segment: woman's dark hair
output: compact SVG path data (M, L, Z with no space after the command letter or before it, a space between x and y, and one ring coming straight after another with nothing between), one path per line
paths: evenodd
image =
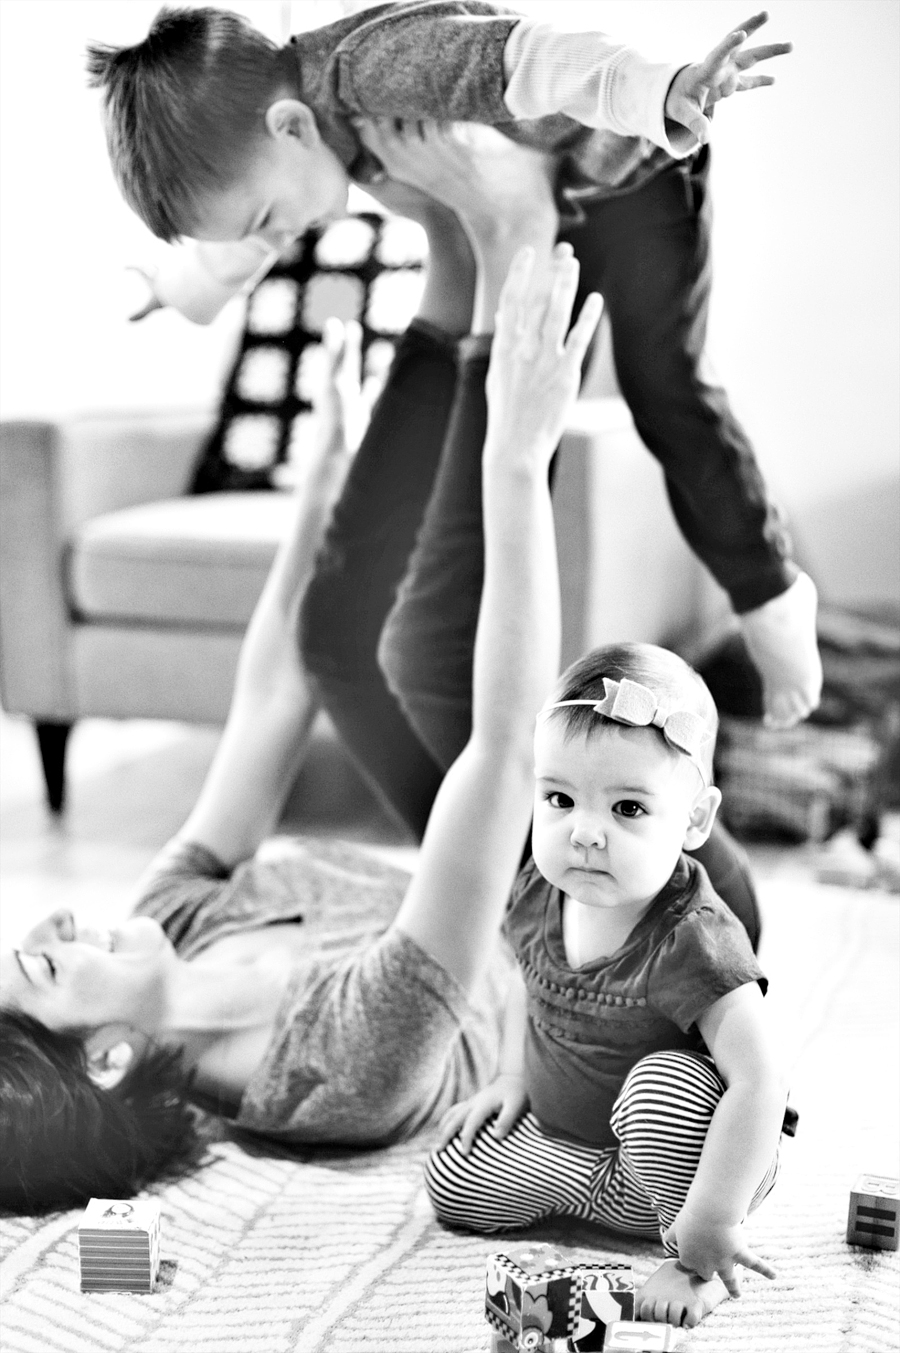
M198 1160L199 1148L192 1111L187 1102L189 1083L179 1051L156 1049L143 1056L114 1089L101 1089L90 1079L84 1043L78 1036L52 1031L28 1015L14 1010L0 1011L0 1209L21 1215L85 1205L90 1197L129 1197L156 1178L181 1173Z
M281 90L296 85L296 60L290 48L281 48L236 13L209 7L192 9L164 8L158 13L145 40L128 48L96 43L87 46L87 67L90 85L103 91L107 142L114 175L126 201L154 234L168 243L191 231L205 196L230 186L246 163L254 140L264 129L264 112Z

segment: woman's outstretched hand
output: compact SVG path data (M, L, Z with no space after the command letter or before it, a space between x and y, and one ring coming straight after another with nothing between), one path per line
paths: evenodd
M501 292L487 383L489 417L486 453L502 448L504 454L535 451L549 462L563 432L568 412L578 393L583 361L601 314L602 300L595 292L588 296L574 325L569 328L580 269L567 243L555 246L548 270L536 269L534 249L524 248L516 254Z

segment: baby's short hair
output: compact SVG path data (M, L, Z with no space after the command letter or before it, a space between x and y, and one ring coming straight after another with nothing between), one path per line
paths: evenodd
M277 45L238 14L210 7L160 9L145 40L129 48L92 43L86 52L90 86L103 90L106 137L114 174L127 203L155 235L168 242L190 233L205 195L229 187L248 160L254 138L263 132L265 110L281 90L297 86L291 50Z
M598 647L573 663L560 677L552 698L547 702L548 716L562 720L567 738L590 732L600 727L624 722L595 711L592 701L601 702L608 696L608 683L634 682L652 692L658 704L666 709L689 713L701 721L705 735L696 759L708 783L712 781L712 766L718 722L716 706L705 682L684 660L670 650L648 643L626 642ZM587 703L565 704L570 701Z

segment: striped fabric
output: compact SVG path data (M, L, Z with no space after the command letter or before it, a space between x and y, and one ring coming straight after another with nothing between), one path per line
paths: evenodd
M599 1149L545 1134L533 1114L526 1114L507 1137L499 1141L488 1128L481 1130L468 1156L462 1154L457 1139L432 1155L427 1168L427 1189L438 1216L447 1224L489 1233L527 1226L550 1217L569 1216L597 1222L618 1232L655 1238L673 1223L694 1177L711 1119L724 1087L709 1059L676 1050L647 1056L633 1068L617 1101L612 1121L622 1148ZM775 1182L776 1165L774 1161L753 1198L756 1207Z

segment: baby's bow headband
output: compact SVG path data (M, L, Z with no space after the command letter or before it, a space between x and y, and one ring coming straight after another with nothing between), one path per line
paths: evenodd
M555 709L571 706L585 706L593 708L594 712L626 725L640 727L652 726L660 729L669 744L689 757L698 767L706 784L707 772L702 760L702 749L712 736L703 717L690 710L666 708L650 688L625 677L620 681L603 677L604 698L600 700L583 699L560 701L545 707L537 717L543 718Z

